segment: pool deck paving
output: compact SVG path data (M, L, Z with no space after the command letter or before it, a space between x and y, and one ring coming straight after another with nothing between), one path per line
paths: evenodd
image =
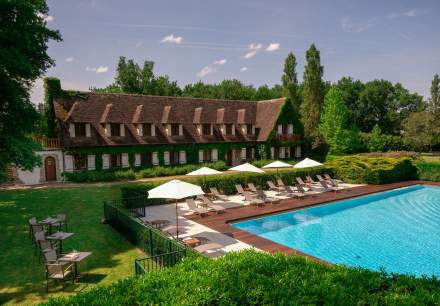
M343 200L398 188L421 184L422 185L429 185L440 186L440 182L414 180L380 185L365 185L354 187L349 190L344 190L337 192L328 192L320 194L316 196L311 196L301 199L294 198L284 199L273 204L267 204L263 207L249 206L240 206L227 209L224 214L220 214L210 213L209 216L203 217L196 215L188 215L184 217L221 234L230 237L247 245L249 245L261 250L273 253L280 252L287 254L293 254L302 255L324 263L329 264L321 259L303 253L293 249L231 226L230 223L253 218L319 205L336 201Z

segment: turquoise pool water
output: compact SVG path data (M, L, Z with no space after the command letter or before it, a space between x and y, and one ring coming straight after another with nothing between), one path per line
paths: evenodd
M435 275L440 276L440 187L422 186L414 186L314 207L231 224L232 226L289 247L333 263L362 267L375 270L383 269L388 272L407 273L417 275Z

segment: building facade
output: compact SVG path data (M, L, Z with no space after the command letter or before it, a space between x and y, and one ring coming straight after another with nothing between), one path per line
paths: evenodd
M53 171L56 175L55 180L60 180L62 172L138 167L151 167L157 165L179 165L189 163L214 162L221 160L232 166L258 158L271 159L288 159L301 157L301 140L295 124L292 107L283 99L260 101L238 101L121 94L114 94L85 92L75 95L52 99L59 140L59 149L55 155L40 151L43 166L50 159L49 164L55 164L55 170L45 166L39 169L35 169L41 182L54 179ZM34 173L34 182L38 176Z

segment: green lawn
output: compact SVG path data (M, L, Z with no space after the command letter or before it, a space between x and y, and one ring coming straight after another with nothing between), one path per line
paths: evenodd
M99 284L109 284L133 274L134 268L133 263L135 258L143 257L141 251L134 247L108 225L104 225L100 223L103 213L102 203L104 199L119 197L120 185L106 186L99 186L95 185L78 188L48 188L7 191L0 191L0 244L1 248L0 265L0 304L32 304L44 301L50 296L68 295L87 290ZM57 213L66 213L68 217L68 230L76 234L63 243L64 251L74 250L92 251L93 255L79 265L80 272L87 272L88 276L79 283L66 287L63 293L60 287L51 286L49 296L45 291L45 272L43 264L39 264L28 236L27 220L34 215L38 220Z

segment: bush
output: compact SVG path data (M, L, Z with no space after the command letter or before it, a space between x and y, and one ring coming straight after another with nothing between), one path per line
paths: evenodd
M98 287L72 297L51 299L45 305L293 305L436 305L440 299L440 282L437 278L417 277L376 272L358 268L349 268L342 266L329 266L301 257L293 255L272 254L253 251L244 251L239 253L230 253L216 260L204 258L187 258L180 264L173 267L149 273L139 277L131 277L107 287Z
M268 180L274 181L279 177L287 184L292 185L296 184L296 177L300 177L304 178L308 175L315 176L313 175L325 173L333 174L332 169L323 166L317 167L301 169L281 169L278 171L272 171L264 173L228 173L221 176L217 175L202 177L189 177L182 180L201 186L205 192L209 192L209 187L216 187L223 192L228 195L236 193L235 184L241 184L252 183L266 190ZM147 191L165 182L163 181L156 181L143 183L132 186L122 186L121 193L124 200L124 206L131 208L141 207L165 203L165 199L147 199Z
M440 181L440 162L419 162L416 164L418 171L418 178L422 180L435 181Z
M416 178L417 171L410 158L374 158L362 156L350 156L336 159L327 163L326 165L332 168L337 177L345 182L355 183L382 184L413 179Z
M85 182L104 182L113 181L132 180L141 178L145 178L165 176L182 175L195 170L203 166L206 166L218 170L227 170L226 162L222 161L210 163L193 164L174 166L154 166L147 168L112 169L100 170L89 170L70 172L64 172L63 174L67 181L80 183Z
M253 165L259 168L261 168L266 165L275 161L277 160L267 159L263 159L261 160L256 160L249 162ZM294 165L299 161L293 160L281 160L284 162L288 164Z
M410 158L414 160L419 160L420 158L420 153L412 151L391 151L383 153L379 152L367 153L362 153L358 155L369 157L378 157L395 158L399 158L406 157Z

